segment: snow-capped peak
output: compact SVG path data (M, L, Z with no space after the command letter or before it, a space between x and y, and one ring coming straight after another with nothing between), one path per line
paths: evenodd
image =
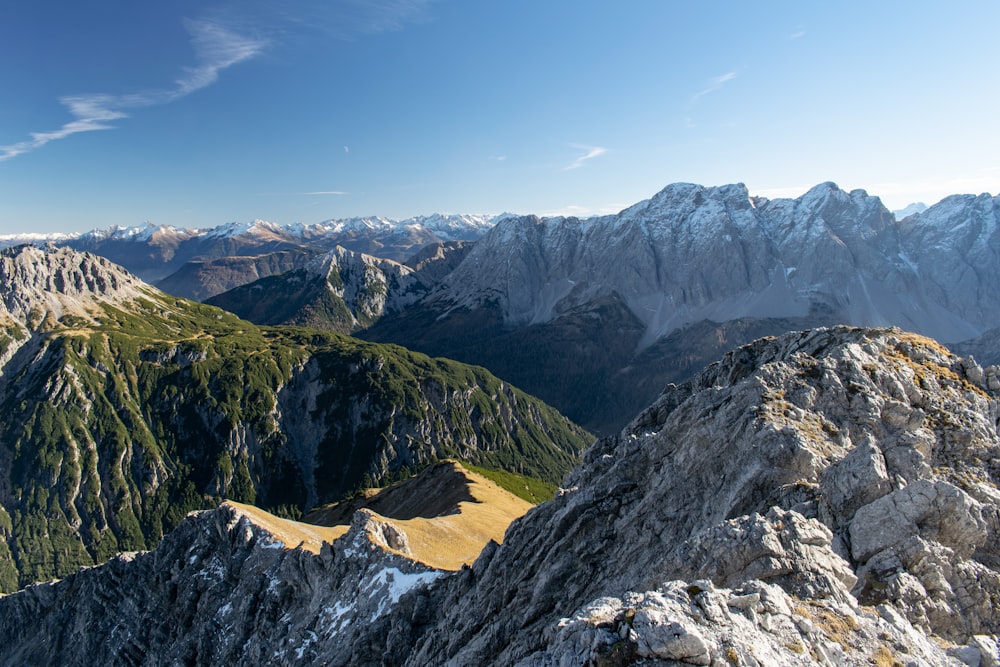
M252 235L255 236L265 236L270 234L281 233L287 231L280 225L259 219L255 219L248 223L233 222L219 226L206 231L203 235L210 238L227 238Z

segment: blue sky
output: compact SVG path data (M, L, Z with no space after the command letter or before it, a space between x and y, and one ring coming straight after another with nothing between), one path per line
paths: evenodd
M1000 39L1000 2L788 2L373 0L194 2L0 0L0 233L71 231L144 223L199 227L262 218L286 224L372 214L400 218L423 214L504 212L589 215L619 210L678 180L711 185L745 182L753 194L796 197L814 184L831 179L846 189L864 188L895 209L917 200L933 203L949 193L1000 192Z

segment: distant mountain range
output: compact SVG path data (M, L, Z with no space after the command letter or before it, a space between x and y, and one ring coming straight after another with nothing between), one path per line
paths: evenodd
M475 240L488 231L500 216L434 214L401 220L373 217L333 220L316 224L279 224L258 220L247 223L231 223L208 229L195 229L149 225L134 227L116 227L76 234L21 234L0 236L0 248L27 243L40 244L50 243L100 255L124 267L149 283L163 282L176 295L200 300L253 280L298 267L313 254L332 250L337 246L402 262L430 243ZM206 265L213 270L206 276ZM277 259L270 253L282 253Z
M796 199L753 199L741 184L711 188L678 183L618 214L592 219L512 217L500 221L434 289L417 304L385 317L358 335L482 365L537 394L592 430L616 431L667 382L678 382L731 347L763 335L832 324L897 326L952 343L974 339L1000 325L1000 283L993 278L1000 263L1000 197L957 195L898 222L878 199L858 190L847 192L825 182Z

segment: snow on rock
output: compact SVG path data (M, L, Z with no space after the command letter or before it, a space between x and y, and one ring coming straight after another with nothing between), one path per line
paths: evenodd
M870 326L895 325L949 342L968 339L1000 324L1000 283L986 278L1000 261L999 200L988 195L952 197L899 223L880 201L863 190L843 191L830 182L819 184L797 199L751 198L743 184L709 187L677 182L616 215L589 219L504 216L477 244L432 297L441 310L498 303L509 326L543 323L570 309L609 294L618 294L647 328L643 345L699 320L726 321L746 317L802 317L822 311L850 324Z

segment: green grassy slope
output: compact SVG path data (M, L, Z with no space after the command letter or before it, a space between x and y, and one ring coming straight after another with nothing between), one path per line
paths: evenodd
M104 561L116 552L149 548L188 512L230 498L289 515L338 499L359 487L384 484L441 458L457 458L489 469L503 469L556 485L591 437L550 408L480 369L387 346L301 328L260 328L220 310L151 291L149 297L122 308L106 306L94 321L72 315L33 336L4 367L0 383L0 592Z

